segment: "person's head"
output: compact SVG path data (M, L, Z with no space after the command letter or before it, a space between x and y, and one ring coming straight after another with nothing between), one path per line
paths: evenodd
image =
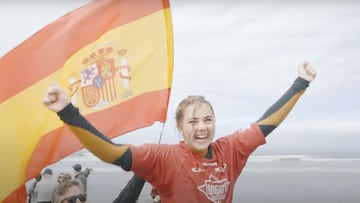
M85 203L86 201L86 195L84 192L83 186L82 185L79 181L75 180L66 180L68 181L61 182L55 189L53 195L52 202L55 203Z
M73 165L73 168L75 172L81 172L82 167L81 164L77 163L78 164Z
M51 168L47 168L43 171L42 175L45 179L46 178L52 177L53 173L53 170Z
M73 179L72 178L72 176L70 174L66 173L64 173L62 178L62 182L69 180Z
M60 182L58 183L63 182L67 180L71 180L72 178L72 176L70 174L66 173L60 173L58 177L58 182Z
M62 182L64 174L65 173L61 173L58 175L58 179L57 180L59 183Z
M181 101L177 108L176 113L176 124L177 128L182 134L185 142L194 152L201 153L206 153L208 147L212 141L214 137L215 129L215 116L213 108L211 104L202 96L189 96Z

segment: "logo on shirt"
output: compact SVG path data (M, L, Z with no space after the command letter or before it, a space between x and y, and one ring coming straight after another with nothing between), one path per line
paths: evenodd
M203 185L199 186L198 185L198 190L199 190L206 195L208 199L215 203L219 203L223 201L226 197L227 195L230 183L227 179L224 179L220 180L215 177L216 176L210 175L208 180L205 180L205 182Z

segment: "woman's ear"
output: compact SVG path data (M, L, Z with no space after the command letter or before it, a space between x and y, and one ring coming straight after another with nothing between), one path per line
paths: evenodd
M179 125L176 125L177 130L180 132L182 132L182 126L178 124Z

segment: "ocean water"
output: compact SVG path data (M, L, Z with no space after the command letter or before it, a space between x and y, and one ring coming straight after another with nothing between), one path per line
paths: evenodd
M234 193L233 202L256 203L341 203L360 203L360 157L340 157L305 155L256 155L250 157L247 164L244 169L237 182ZM123 171L121 168L102 162L92 155L87 153L70 156L57 163L50 166L54 171L56 177L59 172L67 172L72 174L72 166L76 163L81 163L84 168L92 168L93 170L88 180L89 203L108 202L112 202L126 184L132 175L132 173ZM151 186L146 183L140 197L139 201L144 203L151 202L150 195Z
M360 158L344 158L316 157L305 155L282 155L280 156L266 156L252 157L239 178L235 189L234 202L259 203L259 202L294 203L354 203L360 202Z

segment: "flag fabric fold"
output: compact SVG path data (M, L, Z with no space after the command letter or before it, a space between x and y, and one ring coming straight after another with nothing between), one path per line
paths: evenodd
M90 121L103 133L112 138L133 130L151 125L156 121L165 122L172 83L173 65L173 38L169 0L95 0L61 17L43 28L3 56L0 61L0 127L1 134L0 153L3 169L0 175L0 187L0 202L7 203L21 203L26 201L26 195L24 189L24 182L38 175L43 168L82 148L83 147L62 123L57 116L42 105L41 100L51 81L55 81L68 90L71 100Z

